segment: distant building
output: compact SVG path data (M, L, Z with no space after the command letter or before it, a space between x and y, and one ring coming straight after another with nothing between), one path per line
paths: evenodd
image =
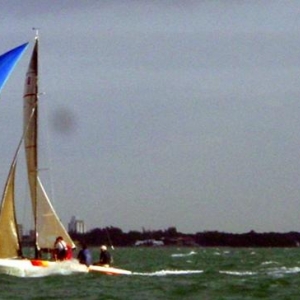
M68 225L68 230L69 232L78 233L85 233L85 227L84 222L83 220L79 220L74 216L73 215Z

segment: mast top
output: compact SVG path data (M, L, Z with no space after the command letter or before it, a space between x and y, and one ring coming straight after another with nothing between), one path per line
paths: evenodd
M35 30L35 39L37 40L39 36L39 28L37 27L33 27L32 30Z

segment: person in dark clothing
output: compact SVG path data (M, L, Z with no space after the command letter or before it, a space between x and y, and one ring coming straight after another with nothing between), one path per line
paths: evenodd
M100 254L99 263L98 263L99 265L108 266L112 263L112 258L105 245L102 245L100 248Z
M92 256L89 249L88 249L86 244L84 243L82 244L82 248L79 252L77 258L81 264L85 264L86 266L90 266L92 263Z

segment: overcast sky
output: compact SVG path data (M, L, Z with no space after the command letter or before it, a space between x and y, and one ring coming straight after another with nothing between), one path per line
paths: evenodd
M300 1L92 1L0 0L1 11L0 54L29 40L30 45L2 92L0 102L0 138L1 152L0 187L3 188L11 161L22 132L22 97L25 76L34 41L33 27L40 27L40 91L45 93L41 98L41 136L43 148L41 159L42 176L51 183L44 182L56 209L64 224L68 223L72 215L84 220L87 228L115 226L125 231L147 229L165 229L174 225L179 231L192 233L207 230L231 232L246 232L253 230L260 232L300 230ZM24 199L29 190L20 178L18 197ZM18 212L21 220L26 210L24 205Z

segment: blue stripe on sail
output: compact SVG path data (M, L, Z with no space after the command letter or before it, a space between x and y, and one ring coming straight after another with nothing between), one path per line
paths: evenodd
M0 93L2 89L12 71L26 49L29 43L25 43L5 53L0 56Z

